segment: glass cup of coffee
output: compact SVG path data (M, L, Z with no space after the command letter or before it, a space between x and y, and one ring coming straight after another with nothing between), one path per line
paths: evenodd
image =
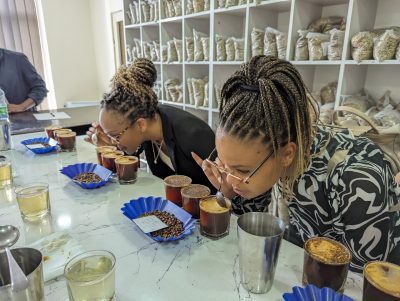
M182 202L181 189L191 184L192 180L191 178L183 175L173 175L166 177L164 180L166 196L166 199L181 207L182 207Z
M229 208L221 207L218 203L216 197L212 195L200 200L199 208L200 206L200 231L202 235L207 236L213 238L219 238L225 236L229 234L230 220L230 212Z
M11 185L12 181L12 169L10 160L6 158L0 158L0 189L5 187Z
M50 138L55 139L54 132L56 130L62 129L62 127L58 125L52 125L47 127L46 126L45 130L47 137Z
M72 130L71 129L61 128L62 129L57 129L53 131L54 135L54 139L56 139L56 141L59 134L68 133L72 132Z
M203 185L197 184L192 184L190 185L182 188L181 191L182 201L182 205L183 209L192 215L192 217L198 219L200 216L200 209L199 205L200 199L204 198L210 195L211 192L209 188Z
M314 237L306 240L304 247L303 281L303 286L310 284L312 284L320 288L325 287L329 287L338 292L343 293L352 255L348 248L339 242L325 237Z
M115 159L116 170L118 178L120 184L132 184L136 182L137 178L137 174L139 165L139 161L137 157L133 156L122 156Z
M62 150L67 151L75 151L76 137L76 132L70 131L72 132L67 132L57 133L57 139L60 146Z
M368 262L364 267L364 273L363 296L362 301L400 301L400 266L395 264L386 262L378 261Z
M91 251L80 254L70 260L66 265L64 269L64 275L67 281L68 292L70 301L95 300L115 300L115 268L116 258L111 252L100 250L96 251Z
M112 151L104 152L100 155L102 155L102 166L110 170L114 173L116 173L116 169L115 160L120 157L125 155L123 151L114 150L116 151Z
M50 211L49 188L47 183L33 183L25 186L17 187L15 190L17 202L22 216L24 219L31 220L36 220L41 218L49 213Z
M99 165L103 165L102 160L102 153L106 152L115 151L117 150L117 147L113 146L98 146L100 147L96 147L96 151L98 163Z

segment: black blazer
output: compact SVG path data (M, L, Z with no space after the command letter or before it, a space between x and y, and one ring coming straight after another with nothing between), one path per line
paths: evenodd
M158 112L161 116L164 141L167 147L169 156L174 167L175 172L168 167L159 157L156 165L154 162L154 155L151 141L147 141L143 143L142 147L145 151L146 159L150 169L154 175L162 179L170 175L179 174L189 176L192 180L192 184L202 184L208 186L215 193L215 189L208 180L203 171L194 160L191 155L192 150L202 158L207 158L215 147L215 135L211 128L205 122L194 115L181 109L172 106L164 105L158 105Z

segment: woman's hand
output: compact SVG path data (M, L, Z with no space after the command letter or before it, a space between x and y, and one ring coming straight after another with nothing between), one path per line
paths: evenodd
M112 145L112 141L111 140L104 132L100 125L96 122L95 121L86 133L86 137L84 139L85 141L93 144L99 146ZM97 140L98 141L93 141L92 138L94 134L96 134Z
M208 179L215 188L222 192L223 195L228 198L231 198L235 196L235 194L232 187L226 180L226 174L221 172L215 167L206 160L201 159L198 155L193 152L191 153L193 158L196 162L203 170ZM217 157L216 163L220 166L220 162L218 158Z

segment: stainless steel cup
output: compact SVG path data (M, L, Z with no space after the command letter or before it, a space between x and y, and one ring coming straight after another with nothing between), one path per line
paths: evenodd
M5 301L43 301L44 297L43 264L42 266L43 258L41 252L32 248L19 248L11 250L12 255L27 277L29 285L26 289L18 292L14 292L11 287L9 269L6 254L3 250L0 254L0 300Z
M281 241L285 230L285 225L282 220L268 213L254 212L246 213L239 217L237 225L239 245L239 264L241 280L242 285L250 292L255 293L267 293L271 288L273 283L276 265L278 258Z

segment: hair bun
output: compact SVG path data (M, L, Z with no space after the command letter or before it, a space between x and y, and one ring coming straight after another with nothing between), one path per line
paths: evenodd
M132 75L133 79L140 83L144 84L152 88L154 84L157 79L157 71L154 65L150 60L143 58L137 58L129 67L129 69Z

